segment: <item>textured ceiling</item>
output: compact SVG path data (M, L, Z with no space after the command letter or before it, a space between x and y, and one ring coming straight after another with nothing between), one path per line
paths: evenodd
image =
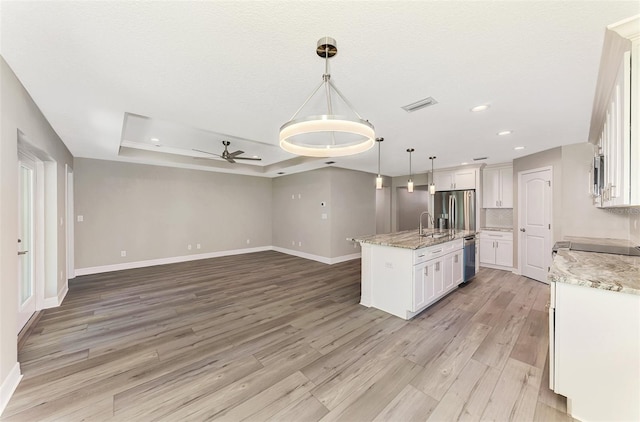
M324 65L314 52L318 38L329 35L337 40L339 52L331 61L332 79L361 115L375 125L376 135L386 138L382 146L382 174L393 176L408 174L408 147L414 147L413 164L414 174L431 168L427 157L436 154L435 169L472 161L473 157L488 156L488 163L502 162L559 145L586 142L605 26L640 12L639 1L513 1L435 2L427 1L183 2L41 2L1 1L0 51L71 152L79 157L146 162L269 176L323 166L325 160L301 160L276 148L279 127L290 118L320 80ZM262 164L230 167L171 153L176 151L136 149L135 142L149 142L144 139L124 139L135 144L121 147L126 112L147 117L158 124L156 137L178 149L202 148L220 153L222 139L229 138L249 154L267 157ZM359 155L334 159L337 166L376 173L378 152L374 149ZM208 132L209 143L161 131L168 126ZM400 107L429 96L435 97L439 104L413 113L407 113ZM486 102L492 106L483 113L470 113L469 108ZM512 129L513 135L498 137L497 131ZM514 146L527 147L515 152Z

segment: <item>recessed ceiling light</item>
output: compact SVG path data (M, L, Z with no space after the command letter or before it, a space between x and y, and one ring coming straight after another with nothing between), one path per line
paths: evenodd
M335 161L329 161L325 162L325 164L330 165L335 164Z
M479 112L487 110L490 106L487 104L482 104L484 105L479 105L474 107L470 109L470 111L475 112Z
M505 131L501 131L496 134L499 136L504 136L509 135L513 133L513 131L509 130L503 130Z
M469 163L467 162L462 162L461 165L466 165Z
M161 141L157 138L153 137L149 139L151 140L149 141L156 143L160 142Z
M253 155L252 158L259 158L259 156L255 155Z
M522 150L526 148L523 146L518 146L513 148L515 149L513 150Z

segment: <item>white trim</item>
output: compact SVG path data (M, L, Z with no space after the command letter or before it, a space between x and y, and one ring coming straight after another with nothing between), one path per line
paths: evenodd
M53 297L44 299L43 309L53 308L61 305L68 292L68 279L67 281L61 290L58 292L57 297Z
M16 389L22 378L22 375L20 371L20 365L17 361L7 376L3 381L0 387L0 414L1 416L6 407L9 401Z
M208 253L148 260L101 266L82 268L75 268L75 276L79 276L131 269L160 265L183 262L227 256L266 251L271 250L331 265L355 259L361 259L361 253L358 253L331 258L324 257L303 252L272 246L259 247L230 250ZM45 308L57 306L61 303L63 296L57 305L47 306L53 303L51 298L45 300L45 304ZM64 295L66 295L66 286Z
M497 265L488 263L481 263L480 266L481 267L507 271L512 272L514 272L514 268L506 266Z
M174 257L154 259L101 266L82 268L75 268L75 276L80 276L107 272L146 267L160 265L183 262L219 257L272 250L272 246L257 247L222 251L216 252Z
M355 253L355 254L339 256L340 257L329 258L290 249L273 246L272 250L290 255L312 260L326 264L331 265L355 259L361 258L361 253Z

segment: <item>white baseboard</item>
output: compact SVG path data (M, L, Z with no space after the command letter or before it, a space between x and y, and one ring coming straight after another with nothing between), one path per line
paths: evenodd
M17 361L11 370L0 386L0 414L1 416L6 407L15 390L20 382L22 378L22 374L20 372L20 366Z
M43 309L53 308L61 305L68 292L68 280L59 292L58 291L57 297L45 298L43 305Z
M355 259L359 259L361 257L361 253L359 253L332 258L325 257L294 250L273 246L272 250L283 253L323 263L330 265Z
M183 256L156 259L141 261L129 262L125 263L75 269L75 276L87 275L115 271L138 268L175 263L226 256L273 250L271 246L258 247L223 251Z
M283 253L331 265L355 259L359 259L362 253L358 253L331 258L324 257L299 251L272 246L259 247L231 250L200 254L156 259L101 266L82 268L75 269L75 276L79 276L131 269L197 260L204 259L272 250ZM45 299L45 308L57 306L62 302L61 298L57 304L53 305L56 298ZM63 297L67 294L65 290Z

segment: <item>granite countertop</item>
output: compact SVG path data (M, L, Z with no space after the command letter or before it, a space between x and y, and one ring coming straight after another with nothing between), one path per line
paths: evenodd
M452 231L447 230L441 231L430 229L425 229L424 232L427 233L446 234L445 236L437 238L420 236L417 229L399 232L384 234L354 237L346 240L364 243L410 249L418 249L448 242L457 239L476 234L475 231L458 230Z
M550 282L559 282L624 293L640 295L640 257L602 253L578 251L560 248L557 253L547 277ZM575 242L621 246L630 246L630 242L626 240L567 237L566 239Z
M509 232L513 232L513 228L511 227L482 227L480 231L492 231Z

